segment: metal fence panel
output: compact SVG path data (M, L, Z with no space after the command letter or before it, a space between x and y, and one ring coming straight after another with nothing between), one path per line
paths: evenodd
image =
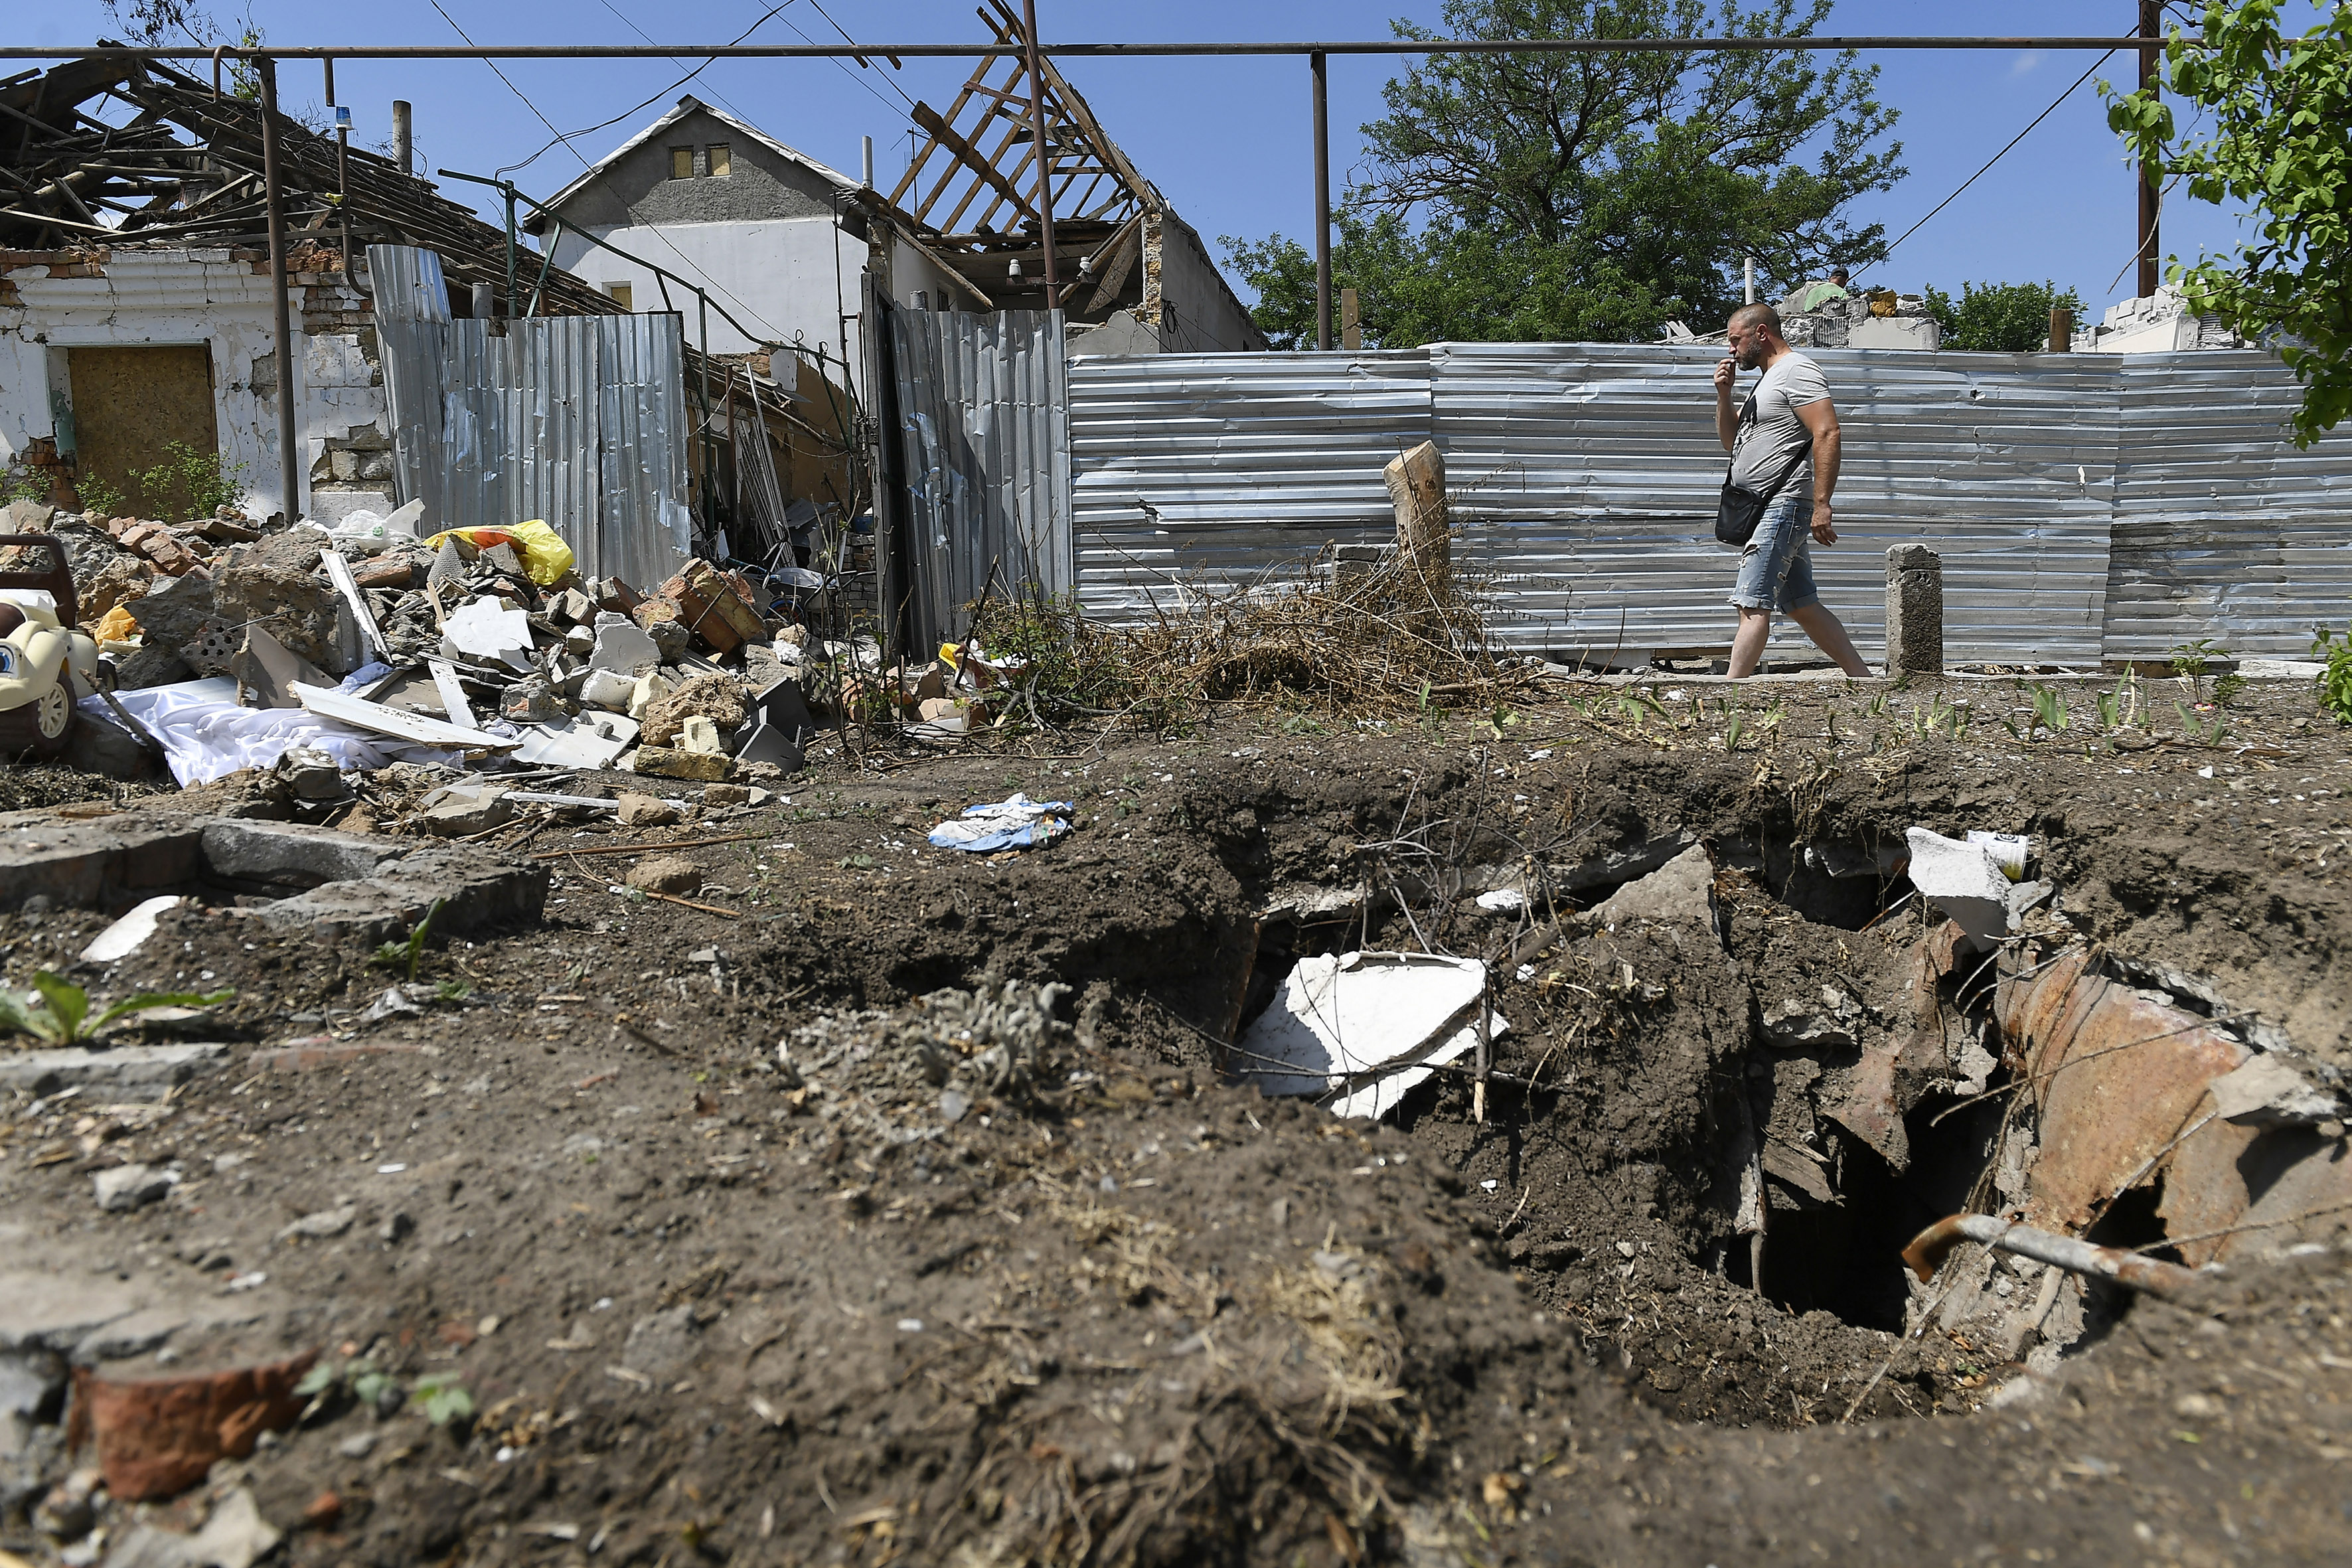
M394 434L395 480L400 500L423 499L436 530L544 520L572 546L585 576L617 575L644 590L672 576L691 548L686 450L693 428L684 390L684 352L678 316L666 314L527 318L499 321L450 320L437 256L410 247L378 246L368 250Z
M994 585L998 592L1032 583L1056 595L1071 587L1070 446L1065 410L1069 397L1061 313L1008 311L989 315L899 309L888 311L914 557L909 573L917 634L925 643L965 630L964 606Z
M1430 436L1429 355L1408 352L1081 357L1071 361L1069 419L1078 594L1088 614L1110 620L1145 619L1162 610L1181 614L1197 591L1228 593L1296 570L1335 542L1378 542L1392 537L1392 511L1380 471L1390 459Z
M1433 422L1461 532L1460 556L1495 596L1494 629L1505 646L1594 652L1715 648L1728 641L1734 555L1711 537L1727 459L1716 435L1710 376L1722 351L1702 346L1571 344L1441 344L1431 348ZM1950 658L2095 665L2099 658L2112 510L2116 416L2111 373L2085 360L2034 364L2028 357L1820 349L1839 413L1844 455L1834 511L1839 544L1811 549L1820 592L1868 654L1883 645L1885 548L1924 542L1944 552L1946 648ZM1802 642L1802 631L1784 624L1775 637Z
M2122 364L2122 466L2107 613L2106 654L2112 659L2163 660L2179 646L2208 637L2236 653L2305 657L2315 625L2339 629L2352 611L2352 543L2347 543L2347 517L2352 510L2352 426L2342 426L2306 449L2294 447L2288 421L2301 396L2293 376L2269 353L2249 351L2133 355Z

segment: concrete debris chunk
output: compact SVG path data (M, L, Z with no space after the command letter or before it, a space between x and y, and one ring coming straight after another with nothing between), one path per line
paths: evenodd
M1634 921L1697 921L1718 937L1714 862L1704 846L1695 846L1673 858L1658 869L1625 885L1590 912L1590 920L1608 930Z
M1911 852L1910 879L1923 900L1940 914L1958 923L1979 951L2004 937L2011 928L2011 884L1993 848L1948 838L1916 826L1906 834Z
M324 1240L340 1237L350 1229L357 1216L356 1205L344 1204L337 1206L314 1212L290 1223L278 1232L276 1239L281 1242L296 1238Z
M516 814L509 790L488 784L462 784L450 786L434 795L418 821L427 831L444 837L462 837L487 831L512 820Z
M693 713L684 719L679 729L677 739L680 749L703 753L721 753L724 750L718 727L708 716Z
M593 668L634 679L636 675L661 662L653 637L628 618L607 612L599 615L595 623L590 661Z
M148 1164L128 1164L98 1173L94 1178L94 1195L100 1210L109 1213L126 1213L164 1197L180 1179L177 1174Z
M662 799L638 793L625 793L618 797L618 823L628 827L667 826L677 821L680 814L677 809Z
M2342 1109L2333 1097L2315 1088L2277 1055L2257 1054L2237 1068L2212 1080L2209 1087L2218 1116L2242 1125L2282 1126L2315 1123L2339 1117Z
M694 677L667 695L649 704L642 719L644 743L656 747L676 744L688 717L707 718L718 730L732 731L744 721L748 702L740 681L731 675L721 673Z
M583 678L577 699L583 705L626 715L638 684L634 677L602 668L591 668Z
M733 760L724 754L641 745L635 755L635 770L640 773L698 782L719 782L730 777L734 768Z
M150 1101L161 1099L174 1086L223 1065L228 1058L228 1046L213 1042L176 1042L156 1045L125 1045L97 1050L79 1047L0 1052L0 1088L42 1096L79 1085L90 1086L121 1101Z
M691 861L678 856L659 856L638 862L625 873L624 880L628 887L670 894L691 893L699 888L703 879L701 871Z

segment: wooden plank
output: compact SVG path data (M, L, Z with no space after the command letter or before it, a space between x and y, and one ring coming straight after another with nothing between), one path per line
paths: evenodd
M1024 215L1034 218L1035 211L1008 179L942 117L927 104L917 102L911 116L948 153Z

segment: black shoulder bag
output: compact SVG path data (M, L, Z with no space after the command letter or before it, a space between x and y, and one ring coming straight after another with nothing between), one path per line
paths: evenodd
M1715 531L1719 543L1743 549L1754 535L1765 511L1809 454L1813 440L1808 432L1789 450L1789 460L1778 478L1760 494L1737 487L1729 479L1730 468L1737 464L1737 449L1721 489ZM1755 399L1752 395L1740 410L1739 423L1744 426L1754 420Z

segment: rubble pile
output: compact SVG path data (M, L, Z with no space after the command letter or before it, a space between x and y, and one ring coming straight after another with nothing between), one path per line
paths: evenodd
M696 559L648 593L617 577L583 578L563 542L543 521L420 536L421 503L383 518L359 513L337 525L261 523L228 513L187 524L58 513L43 504L12 505L7 531L49 533L65 542L78 591L80 624L112 668L115 701L87 699L81 717L98 726L146 728L184 785L207 781L238 766L269 766L308 745L334 771L405 761L632 771L708 783L797 770L814 722L801 683L817 660L879 670L874 646L822 645L743 576ZM284 721L272 727L249 716L274 712Z

